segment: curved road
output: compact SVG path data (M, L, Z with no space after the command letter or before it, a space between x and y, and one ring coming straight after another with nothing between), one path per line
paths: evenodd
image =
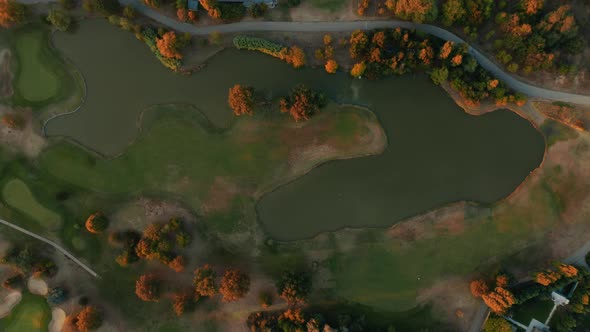
M0 224L3 224L16 230L39 240L53 247L59 251L74 262L85 270L90 274L96 278L101 278L98 274L89 267L75 257L66 250L54 242L36 234L16 225L4 220L0 219Z
M244 32L267 31L302 32L332 32L362 30L369 30L383 28L396 28L415 29L435 36L444 40L448 40L458 43L467 43L455 34L436 26L396 20L378 21L348 21L326 22L270 22L266 21L246 22L207 26L197 26L180 22L157 11L135 0L120 0L121 4L134 6L138 12L178 31L190 33L194 35L207 35L212 32L229 33ZM469 51L479 62L482 66L513 89L529 96L579 104L590 105L590 95L583 95L551 90L539 87L520 81L502 69L478 50L470 46Z

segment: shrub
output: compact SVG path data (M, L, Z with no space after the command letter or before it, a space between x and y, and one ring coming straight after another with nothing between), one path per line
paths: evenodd
M47 17L47 21L51 23L54 27L60 31L67 31L69 28L71 24L72 20L70 16L64 12L56 9L50 11Z
M102 233L108 226L109 222L102 212L95 212L88 217L85 223L85 226L88 231L95 234Z
M60 287L55 287L50 290L47 295L47 302L51 305L57 305L61 304L67 300L68 295L66 290Z

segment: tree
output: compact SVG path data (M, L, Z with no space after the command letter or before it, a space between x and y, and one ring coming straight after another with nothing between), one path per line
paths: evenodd
M496 277L496 286L498 287L505 288L509 285L510 281L508 275L504 274L498 274ZM495 81L497 81L496 79Z
M538 272L535 277L535 281L540 284L544 286L548 286L556 281L561 278L561 275L554 271L548 270L546 271Z
M501 287L497 287L492 291L482 295L482 298L484 302L494 313L499 314L504 314L510 307L516 303L516 300L513 294L509 291Z
M2 123L7 127L14 130L21 130L23 129L25 125L25 121L23 117L19 114L15 112L11 112L13 113L5 113L2 117Z
M279 295L290 305L304 304L307 300L307 297L311 291L312 284L311 277L307 273L292 271L285 271L281 276L277 282L276 285Z
M443 16L442 21L444 25L449 26L453 25L455 22L459 22L463 20L463 19L466 14L465 6L462 0L446 0L442 7L442 14Z
M67 291L64 289L60 287L57 287L50 289L47 295L47 302L51 305L58 305L63 303L67 299L68 295Z
M221 13L217 0L198 0L201 5L207 12L209 16L215 19L217 19L221 18Z
M186 8L178 8L176 12L178 20L182 22L186 22L188 19L188 12Z
M228 103L230 107L233 111L236 116L247 114L252 114L255 103L254 102L254 90L252 87L244 86L237 84L229 89L228 98Z
M333 74L336 73L337 69L338 69L338 65L336 61L332 59L331 59L326 62L325 67L326 72Z
M194 297L190 291L183 291L174 294L173 297L172 306L173 304L173 310L177 316L181 316L185 311L186 310L188 305L192 303Z
M168 263L168 266L173 270L178 273L183 271L185 266L185 260L183 256L179 255L172 260Z
M521 6L523 11L528 15L533 15L537 13L538 11L542 9L544 2L544 0L521 0Z
M369 43L369 38L363 31L357 30L351 33L349 42L350 46L349 50L351 58L355 59L361 57L365 53Z
M318 112L325 104L325 98L322 93L313 90L303 85L299 85L293 89L288 97L281 98L280 103L280 111L284 113L289 113L295 121L306 120L312 115Z
M195 293L199 296L206 296L210 297L215 295L217 292L217 288L215 282L216 273L211 267L210 265L206 264L203 267L197 268L194 272L194 279Z
M71 24L72 20L70 16L64 12L62 11L53 9L49 13L47 17L47 21L51 23L54 27L60 31L67 31L69 28Z
M148 302L158 302L160 295L160 282L155 275L151 274L146 274L140 276L136 283L135 292L138 297L142 300Z
M167 58L178 59L182 59L182 55L179 53L177 39L176 35L174 31L170 31L165 33L162 37L157 39L156 42L157 48L160 53L163 56Z
M11 277L6 278L3 282L2 285L5 289L12 290L23 288L25 284L24 281L24 275L20 273L17 274Z
M107 229L109 222L102 212L95 212L88 217L85 223L85 226L88 231L92 233L97 234L101 233L105 230Z
M123 12L123 16L131 20L133 20L136 16L136 12L135 7L131 6L132 5L128 5L124 7Z
M486 321L483 328L483 332L510 332L512 331L512 327L510 323L508 323L508 321L503 318L499 317L489 317Z
M489 288L487 284L484 280L480 279L476 280L473 280L470 284L470 290L473 296L476 297L480 297L485 294L489 292Z
M421 23L434 21L436 18L438 9L434 0L387 0L385 3L388 9L392 11L397 16L403 19Z
M295 68L299 68L305 65L306 62L305 55L304 51L300 48L296 46L291 46L289 49L285 48L282 51L281 49L281 53L280 57L290 64Z
M245 296L245 294L249 291L250 285L250 280L249 276L245 273L239 270L235 269L228 269L225 273L221 281L219 292L223 297L223 302L228 302L235 301Z
M254 18L262 17L265 16L268 10L268 5L265 3L256 3L249 7L248 10L249 14Z
M562 275L567 278L571 278L577 276L578 274L578 269L571 265L562 263L558 265L558 269L561 274Z
M362 77L366 69L366 65L364 61L354 64L350 72L350 75L353 77Z
M369 0L360 0L358 1L357 14L360 16L364 16L365 11L368 9L369 5Z
M0 0L0 26L7 28L17 25L23 22L25 18L26 10L26 6L13 0Z
M447 81L449 72L447 68L448 67L443 67L439 68L434 68L431 72L430 77L434 84L439 85Z
M332 36L329 34L325 34L323 38L324 45L326 46L331 44L332 42Z
M439 57L440 59L444 60L448 58L451 53L452 52L454 43L452 41L448 41L440 48Z
M92 306L85 306L80 313L76 316L76 326L80 332L87 332L98 329L102 324L103 320L102 313L98 311L96 307Z

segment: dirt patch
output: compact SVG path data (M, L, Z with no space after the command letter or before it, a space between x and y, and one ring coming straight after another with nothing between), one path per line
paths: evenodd
M16 291L11 293L10 293L4 297L0 303L0 318L7 316L17 304L21 302L22 296L21 292Z
M65 323L66 315L65 311L59 308L54 308L52 311L52 318L50 322L49 323L48 328L49 332L61 332Z
M21 130L17 129L12 129L3 124L0 124L0 145L8 147L23 153L28 157L33 158L37 156L47 144L46 140L36 132L33 122L33 115L31 109L13 109L7 106L0 105L0 117L1 117L8 113L16 113L23 118L24 125Z
M235 196L239 191L235 181L229 180L223 177L216 176L209 190L208 196L203 202L201 206L204 214L208 214L217 212L228 211L232 206L232 202Z
M11 96L13 93L12 83L13 79L13 75L10 69L11 52L7 49L2 49L4 50L0 50L0 96L2 98Z
M588 131L590 128L590 106L561 103L556 103L548 101L534 101L533 104L535 108L546 116L552 119L560 122L577 130L584 130Z
M42 279L34 277L30 277L27 284L29 290L32 294L44 296L46 295L48 291L48 287L46 282Z
M479 301L472 296L469 291L467 282L462 278L453 278L448 280L442 281L429 288L420 291L417 297L417 303L432 303L436 316L440 316L445 321L451 323L462 331L466 331L474 317L478 308Z
M142 197L136 200L123 205L116 211L112 214L113 223L112 225L113 229L127 229L132 228L142 232L146 228L148 224L167 221L173 218L180 218L188 224L194 223L196 219L189 209L177 202L161 199Z

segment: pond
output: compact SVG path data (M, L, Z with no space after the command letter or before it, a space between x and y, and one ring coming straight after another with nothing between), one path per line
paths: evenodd
M330 76L321 70L310 69L296 70L277 60L260 54L227 50L213 58L205 69L191 76L175 74L162 67L148 49L131 34L109 25L104 21L84 22L76 34L56 34L54 43L83 72L88 88L87 101L78 113L56 118L48 123L46 128L48 135L67 136L92 149L107 155L122 153L137 134L138 114L151 104L178 102L195 104L216 126L227 126L233 118L226 101L228 88L237 83L252 85L270 95L279 95L296 85L303 83L323 90L331 98L341 102L366 105L376 113L388 136L389 146L383 154L370 157L330 162L313 170L308 174L262 197L257 206L258 217L269 235L277 239L291 240L309 237L323 231L335 230L344 227L387 226L405 218L448 203L463 200L492 203L512 192L541 161L544 153L544 138L530 123L511 112L502 110L478 117L465 114L442 89L432 84L425 75L397 77L378 81L353 80L344 74Z

